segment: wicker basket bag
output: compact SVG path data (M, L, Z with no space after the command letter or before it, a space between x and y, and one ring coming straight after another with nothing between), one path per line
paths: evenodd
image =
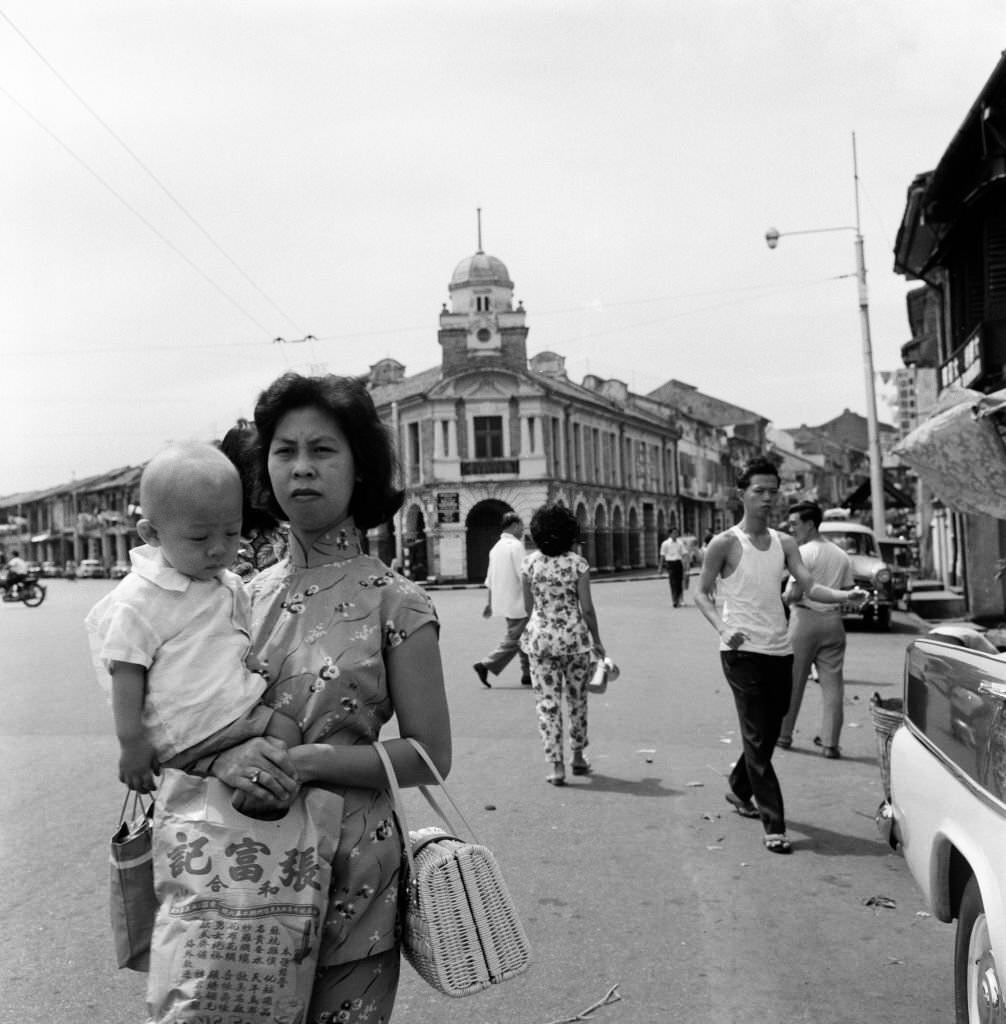
M522 973L529 966L530 953L528 940L494 855L486 846L459 838L453 825L425 786L419 789L450 831L433 826L409 832L395 772L386 751L380 743L374 744L385 768L400 827L409 840L405 845L409 874L403 900L403 946L406 959L425 981L443 994L454 997L470 995ZM432 761L420 743L410 740L428 765L454 809L474 839L474 833L450 795Z

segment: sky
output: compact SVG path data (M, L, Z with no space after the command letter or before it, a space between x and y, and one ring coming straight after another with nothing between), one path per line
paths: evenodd
M912 178L935 167L1006 46L1006 15L999 0L669 0L284 0L0 0L0 363L7 433L0 447L0 496L48 487L146 460L168 441L219 438L285 370L358 374L389 355L415 373L439 364L438 317L454 267L478 248L476 209L482 209L482 248L504 261L527 313L529 355L548 350L564 354L569 377L617 377L642 394L673 378L768 417L778 429L825 422L847 409L866 414L866 384L855 274L855 141L875 370L894 370L909 334L904 297L915 286L892 271L894 242ZM764 242L769 226L784 233L774 252ZM880 388L879 419L893 421Z

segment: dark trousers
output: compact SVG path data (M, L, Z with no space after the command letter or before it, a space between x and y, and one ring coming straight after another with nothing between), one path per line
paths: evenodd
M682 560L671 560L666 563L667 567L669 582L673 605L676 607L680 606L682 600L683 590L684 567Z
M739 757L729 777L730 788L741 800L756 800L766 834L785 832L785 818L782 791L771 761L784 717L789 707L792 685L793 655L776 656L737 650L720 652L723 671L733 693L743 744L743 755Z
M482 659L482 663L495 675L499 675L515 655L519 656L521 666L522 678L530 678L530 670L527 656L519 647L519 640L529 617L520 618L506 618L507 628L503 638L491 652Z

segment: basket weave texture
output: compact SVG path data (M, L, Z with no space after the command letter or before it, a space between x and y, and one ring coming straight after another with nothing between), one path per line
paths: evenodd
M494 855L483 845L463 841L435 827L410 832L415 867L404 917L404 950L406 958L421 977L445 995L459 997L472 994L524 972L530 964L529 943Z

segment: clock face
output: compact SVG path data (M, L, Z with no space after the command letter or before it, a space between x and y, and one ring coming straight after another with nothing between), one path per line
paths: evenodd
M485 316L476 318L469 326L468 339L468 347L474 351L493 351L499 349L501 344L501 339L493 319Z

